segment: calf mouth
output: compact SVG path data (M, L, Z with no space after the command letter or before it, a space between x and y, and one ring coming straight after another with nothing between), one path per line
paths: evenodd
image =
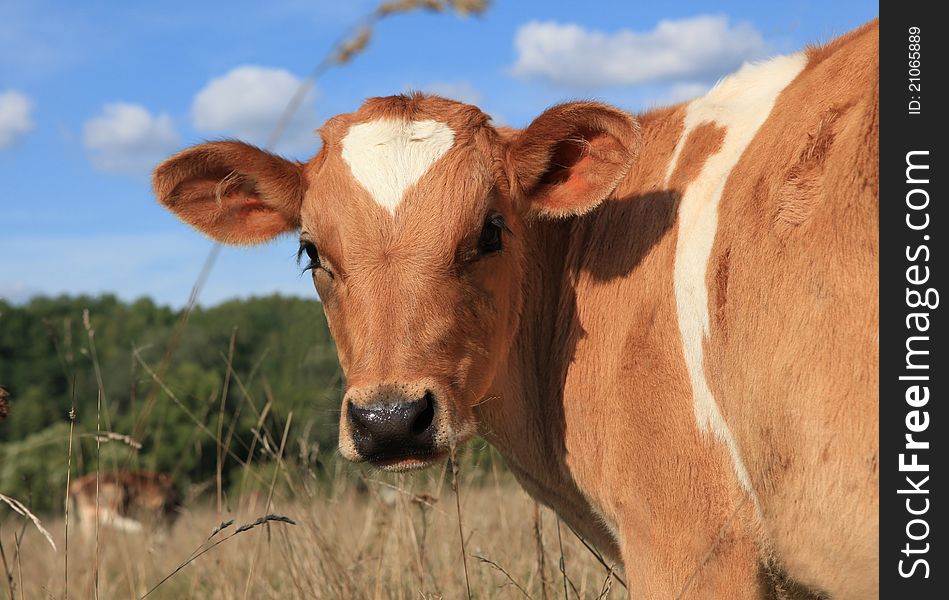
M448 450L442 450L434 449L428 452L416 453L409 453L401 455L375 456L365 458L370 465L381 470L392 472L403 472L423 470L448 458L449 454Z

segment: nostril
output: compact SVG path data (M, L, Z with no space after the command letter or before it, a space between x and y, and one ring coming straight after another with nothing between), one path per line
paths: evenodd
M368 425L366 417L369 411L359 408L352 404L348 405L347 415L351 424L361 429L366 429Z
M420 401L423 405L422 409L418 414L412 423L410 429L412 434L417 435L421 434L427 430L431 425L434 419L435 411L435 403L433 394L430 390L426 390L425 394Z

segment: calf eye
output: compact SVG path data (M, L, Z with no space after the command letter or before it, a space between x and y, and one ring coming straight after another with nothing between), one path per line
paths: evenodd
M492 213L486 220L479 238L478 247L478 251L480 255L486 255L498 252L502 249L502 231L511 232L504 220L502 215L498 213Z
M316 269L321 269L332 275L332 274L321 261L319 253L314 244L310 242L301 240L300 246L297 255L298 264L302 259L305 253L307 257L307 264L303 270L304 272L308 271L312 271Z

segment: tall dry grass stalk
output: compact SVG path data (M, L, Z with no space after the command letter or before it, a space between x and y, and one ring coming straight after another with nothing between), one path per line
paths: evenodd
M13 570L7 558L2 539L2 523L0 523L0 564L2 564L4 574L7 585L9 600L15 600L15 590L13 578Z
M96 444L95 471L96 475L95 486L95 516L94 529L95 549L93 569L94 575L94 599L99 600L99 511L100 501L101 437L101 424L102 404L105 388L95 344L95 332L91 322L89 310L85 309L83 313L83 324L86 331L97 385L96 422L96 433L95 438Z
M624 589L628 589L626 582L616 571L618 565L609 563L599 550L598 550L589 543L578 533L573 528L568 525L568 527L575 537L606 571L611 585L613 580L617 581Z
M63 527L64 535L63 575L65 588L63 596L64 600L68 600L69 578L69 527L70 505L69 490L71 482L71 478L73 451L73 444L77 411L75 403L75 395L73 392L71 408L68 414L69 420L69 434L66 469L66 480L64 494L64 523Z
M440 493L450 493L450 472L400 477L343 466L324 487L306 488L299 476L301 466L288 459L275 469L274 497L283 496L272 510L266 510L266 487L259 501L250 490L230 504L239 508L224 515L236 523L252 523L262 514L277 513L295 521L297 527L268 529L266 523L256 527L260 537L234 539L226 544L214 544L239 528L234 524L212 531L221 521L213 492L187 506L179 521L170 530L150 530L140 536L103 528L100 533L99 595L103 598L172 598L189 597L214 599L249 598L378 598L382 600L403 600L468 597L489 600L516 597L540 598L543 592L536 559L535 504L503 470L496 485L489 485L460 457L457 484L464 493L454 502ZM23 581L18 597L64 597L68 587L70 597L93 597L95 584L92 568L96 550L93 540L79 537L71 549L67 581L48 559L39 535L23 540ZM569 557L569 576L577 590L571 598L624 597L613 591L601 596L606 572L575 537L563 535L563 553ZM544 553L559 554L554 514L541 508ZM459 508L462 516L469 580L466 585L459 548ZM62 540L62 518L50 522L54 541ZM0 536L8 549L15 542L13 532L4 527Z
M506 569L492 560L476 554L472 556L481 562L481 563L486 564L497 570L505 576L510 584L525 597L532 600L532 598L528 591L509 574Z
M459 536L460 545L466 592L469 600L471 600L471 590L467 559L467 555L462 517L461 500L460 498L461 494L458 483L458 473L459 469L457 461L456 450L453 446L448 464L451 474L452 491L454 492Z
M539 576L541 595L541 600L548 600L548 596L546 574L546 558L543 543L542 516L540 504L535 501L534 506L534 534L536 545L537 568Z
M96 434L81 434L77 437L84 438L91 438L99 444L109 443L115 441L126 445L135 450L141 450L142 446L141 442L132 439L131 436L111 431L103 431L99 430Z
M231 377L233 369L233 357L236 345L237 327L233 327L228 348L227 365L220 401L218 419L216 455L217 508L219 515L223 510L223 472L224 458L222 438L224 427L225 408L228 395Z
M273 501L273 496L278 473L283 466L282 462L287 438L292 420L292 412L289 413L281 439L279 451L277 453L273 471L273 475L268 490L268 494L265 506L265 510L269 511ZM250 561L244 588L243 597L246 600L250 590L250 584L254 574L258 559L263 538L263 532L258 537L257 543Z
M561 528L561 524L559 515L556 520L557 526L556 528L557 534L559 553L559 567L562 578L563 586L564 600L568 600L569 597L568 592L568 579L566 569L566 563Z
M8 505L14 512L23 517L29 519L35 527L43 536L55 552L57 548L52 536L49 531L45 528L39 518L34 514L21 502L13 498L0 493L0 501Z
M0 561L2 565L10 600L16 599L13 571L15 565L18 575L18 588L23 591L21 555L21 545L27 521L32 522L36 529L45 537L55 553L56 546L50 533L43 526L39 519L20 501L0 493L0 501L6 504L16 513L25 519L19 535L15 535L14 544L14 550L15 554L13 560L14 565L10 565L3 542L2 526L0 529Z
M95 537L94 574L94 599L98 600L99 596L98 592L99 588L99 519L100 495L101 443L101 410L102 395L101 388L97 396L96 439L96 461L95 510L95 521L94 525Z
M71 473L75 427L75 422L78 414L76 404L76 380L73 365L73 357L71 343L71 325L69 317L63 321L64 341L62 346L51 322L44 320L44 325L47 331L47 335L52 344L64 376L68 384L70 399L70 408L68 416L70 422L65 476L64 505L63 571L64 585L68 590L69 556L69 489L71 478ZM64 592L63 596L64 600L69 596Z
M270 514L257 518L252 522L243 524L227 535L212 542L214 537L234 524L235 520L231 519L221 523L213 530L206 540L193 551L184 562L180 564L145 593L138 598L142 600L153 593L166 582L183 569L211 550L235 537L256 527L268 524L272 522L277 522L296 525L295 521L283 515Z

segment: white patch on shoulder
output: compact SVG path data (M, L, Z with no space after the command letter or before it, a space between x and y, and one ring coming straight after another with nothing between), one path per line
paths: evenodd
M432 120L408 121L389 119L380 119L352 126L342 141L342 157L349 166L354 177L369 193L376 202L394 214L407 189L418 181L440 157L454 145L455 133L447 124Z
M705 95L687 104L684 127L666 174L667 185L685 143L693 128L704 123L712 123L725 129L725 136L719 151L707 159L698 175L682 193L678 209L678 232L674 273L674 284L678 320L685 358L692 385L694 413L700 431L710 431L728 448L738 480L745 490L754 495L749 476L732 433L724 419L709 387L704 371L703 343L710 331L710 319L706 278L709 260L717 229L718 205L731 172L770 113L779 94L801 71L808 61L803 53L773 59L762 63L745 65L739 71L723 80Z

